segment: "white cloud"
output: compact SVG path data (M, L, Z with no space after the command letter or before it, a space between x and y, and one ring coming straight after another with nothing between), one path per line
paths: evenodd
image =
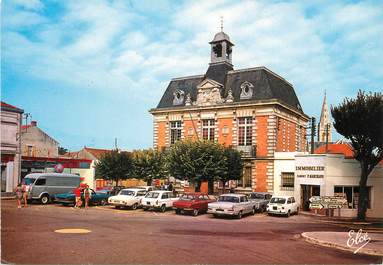
M234 43L233 60L236 69L264 65L284 77L294 85L298 96L305 110L311 115L318 115L321 104L317 103L327 89L329 103L337 103L345 96L353 96L357 89L381 89L383 72L383 39L383 11L376 2L345 3L324 1L316 5L310 2L238 1L188 1L180 6L171 1L162 2L143 1L123 2L97 1L64 1L64 13L53 22L41 12L45 7L38 1L18 1L12 8L23 7L15 12L6 14L3 36L4 48L3 54L6 64L22 74L30 75L36 78L50 80L105 94L104 96L138 100L150 104L148 108L156 105L171 78L204 73L208 67L210 48L208 43L220 27L220 16L224 16L224 31L228 33ZM26 27L28 21L30 25L28 34L19 30ZM143 87L151 93L142 93ZM308 14L314 8L315 12Z

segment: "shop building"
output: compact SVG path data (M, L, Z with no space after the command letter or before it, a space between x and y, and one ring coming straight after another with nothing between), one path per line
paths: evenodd
M37 157L58 157L59 142L54 139L40 128L37 125L37 121L32 121L30 124L22 126L21 134L22 156Z
M347 204L340 210L339 214L343 217L356 217L357 213L359 192L359 183L361 171L360 166L358 161L352 158L352 148L347 144L328 144L327 149L327 153L320 153L327 147L322 147L316 150L317 154L291 153L276 153L274 180L275 184L274 194L279 195L289 195L294 196L297 201L300 201L301 210L309 211L309 199L313 196L345 196L347 200ZM383 178L383 164L381 161L370 174L367 182L369 197L369 204L367 212L367 217L378 218L383 218ZM292 183L292 176L294 176L294 180ZM337 152L337 154L330 152Z
M274 152L285 152L304 151L306 142L306 124L309 118L304 113L292 85L282 77L265 67L258 67L235 70L232 61L232 51L234 45L227 34L221 31L215 35L211 43L211 58L209 66L205 74L171 79L169 84L156 108L149 110L153 117L153 144L155 149L166 149L177 141L186 139L215 141L226 146L230 146L242 152L244 162L243 177L237 184L237 191L241 192L260 191L273 191L274 161Z
M20 180L21 149L20 135L21 131L22 115L24 111L21 109L1 101L1 170L1 192L12 192L17 185Z

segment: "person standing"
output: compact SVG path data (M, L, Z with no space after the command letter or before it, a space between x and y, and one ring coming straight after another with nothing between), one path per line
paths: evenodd
M80 187L76 187L74 190L75 198L75 204L74 208L80 208L82 203L81 198L81 191Z
M27 207L27 202L28 190L28 186L24 184L22 186L22 194L24 205L24 207Z
M15 189L15 190L17 201L18 208L21 208L21 201L23 197L23 195L21 183L19 183Z
M88 185L86 185L86 187L84 189L83 194L84 192L85 207L87 209L89 205L90 194L90 190Z

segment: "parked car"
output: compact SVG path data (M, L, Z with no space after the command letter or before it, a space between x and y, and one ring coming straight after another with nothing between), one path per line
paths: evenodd
M142 208L145 210L152 209L158 209L164 212L169 208L172 208L175 201L178 201L179 198L174 196L173 192L169 191L157 190L156 191L152 191L148 192L144 198L141 201Z
M209 203L207 212L213 214L214 217L221 216L236 216L239 220L245 214L252 213L250 214L255 214L256 210L256 202L248 199L247 195L241 194L234 194L231 193L227 194L220 195L217 202Z
M208 195L207 194L195 193L188 193L181 195L181 196L177 202L176 200L173 204L173 208L175 209L175 213L178 214L186 212L190 212L194 215L192 216L197 216L198 214L203 212L207 212L208 207L208 203L215 202L216 200Z
M156 189L155 186L136 186L131 188L144 189L148 192L151 191L152 191Z
M144 198L147 193L145 189L130 188L128 189L122 189L117 195L109 197L107 202L111 205L115 206L117 208L125 207L129 207L134 210L137 209L141 202L141 199Z
M72 174L58 173L33 173L25 176L22 182L26 185L27 195L27 199L30 201L35 200L39 200L43 204L49 203L56 194L68 192L79 186L81 181L80 176Z
M89 201L90 206L91 205L101 205L103 206L107 204L108 200L109 194L100 192L96 192L92 189L90 189L91 193ZM54 197L54 201L61 204L66 206L69 205L75 205L75 195L72 190L71 192L60 194L55 195ZM84 196L82 192L81 197L84 202Z
M265 192L253 192L249 194L249 200L255 201L256 203L256 210L262 212L266 211L267 205L269 202L272 196L272 194Z
M292 196L273 196L267 206L267 212L270 216L271 214L286 215L288 218L291 214L295 213L298 214L299 210L299 206L294 197Z

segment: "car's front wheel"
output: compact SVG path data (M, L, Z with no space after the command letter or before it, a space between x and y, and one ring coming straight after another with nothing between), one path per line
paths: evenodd
M242 217L242 211L240 211L237 216L238 219L241 219Z
M182 213L181 212L181 210L179 209L175 209L175 213L178 214Z
M105 206L107 203L106 199L102 199L100 202L101 207L102 206Z
M162 205L160 209L162 211L160 212L165 212L166 210L166 205Z
M40 198L40 202L45 205L46 204L48 204L50 200L49 195L45 194L41 196L43 197Z
M138 206L138 204L136 203L134 204L133 204L131 208L132 210L136 210Z
M193 212L193 216L198 216L199 212L198 209L194 209Z
M255 207L253 207L252 210L251 214L252 212L252 215L255 215L256 211Z
M286 215L286 217L290 217L291 213L289 209Z

